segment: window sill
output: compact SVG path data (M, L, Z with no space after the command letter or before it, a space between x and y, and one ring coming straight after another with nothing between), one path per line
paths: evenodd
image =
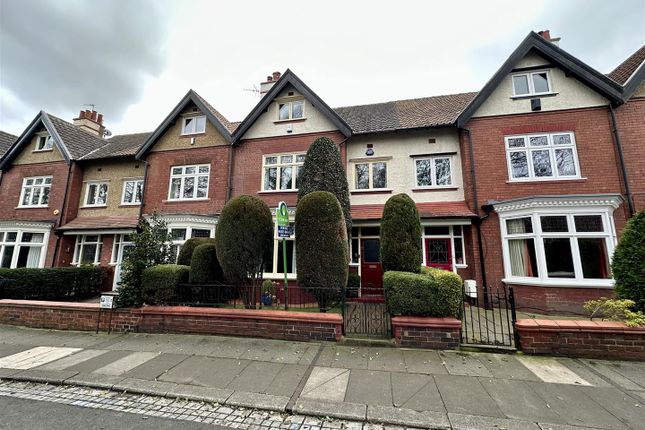
M141 205L141 203L122 203L118 206L121 207L137 207Z
M304 117L303 118L289 119L281 120L277 120L273 121L275 125L276 124L289 123L300 122L304 121L308 118Z
M615 281L613 279L599 280L567 280L549 279L545 280L525 278L505 278L501 280L506 284L534 286L553 288L553 287L576 288L598 288L613 289Z
M206 132L199 132L201 133L184 134L180 134L179 138L190 138L202 136L206 136Z
M455 264L455 268L460 269L464 269L468 268L468 265L466 264Z
M106 208L109 206L105 205L85 205L87 206L82 206L78 209L99 209Z
M264 273L263 276L264 279L283 281L284 281L284 274L280 273ZM295 274L288 274L287 276L287 280L297 280L297 275ZM284 286L283 282L280 286L284 287Z
M176 203L184 203L197 202L201 202L210 201L210 198L197 198L193 199L170 199L162 200L162 203L171 203L169 204Z
M18 206L13 209L39 209L48 208L48 205L34 205L32 206Z
M351 189L350 194L390 194L394 191L391 189L366 189L364 190L360 189L358 190L352 190Z
M511 184L531 183L536 182L583 182L588 179L585 177L573 177L569 178L537 178L525 179L517 180L519 179L511 180L507 180L506 183Z
M536 98L547 97L551 97L555 96L559 94L558 92L550 92L548 93L533 94L523 95L511 96L510 98L513 100L529 99Z
M296 189L292 190L270 190L258 191L257 194L289 194L298 193L298 190Z
M47 149L37 150L39 149L32 150L32 153L42 153L53 152L53 148L49 148L51 149Z
M459 189L457 186L447 186L445 187L420 187L412 188L412 192L430 192L449 191L455 191Z

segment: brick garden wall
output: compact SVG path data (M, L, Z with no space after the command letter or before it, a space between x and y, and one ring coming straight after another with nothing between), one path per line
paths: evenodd
M516 329L520 336L521 348L523 352L531 354L542 354L605 359L636 360L645 360L645 327L634 328L625 326L623 322L599 321L546 320L529 319L516 321Z
M460 344L460 339L461 321L454 318L436 318L418 317L398 316L392 318L392 326L396 345L407 347L438 349L458 349Z

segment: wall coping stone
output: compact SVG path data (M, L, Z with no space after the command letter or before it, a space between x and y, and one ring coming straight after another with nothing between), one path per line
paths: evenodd
M624 322L614 321L571 320L557 320L535 319L523 319L516 322L516 328L521 331L532 332L563 332L561 331L578 332L610 333L617 334L645 334L645 326L635 327L627 327Z
M210 317L240 319L260 319L278 321L293 321L313 323L323 323L342 324L343 320L341 315L328 313L314 313L291 311L283 311L248 309L206 308L202 308L183 306L148 306L132 310L133 313L139 313L149 315L180 315Z
M460 328L462 324L461 321L455 318L445 317L424 317L402 316L395 316L391 319L393 326L412 327L444 328Z

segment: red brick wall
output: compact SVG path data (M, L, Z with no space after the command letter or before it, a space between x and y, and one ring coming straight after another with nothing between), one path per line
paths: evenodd
M516 326L520 339L521 348L524 353L535 354L544 354L560 356L579 357L620 360L645 360L645 327L634 328L626 326L621 322L600 321L576 321L534 320L518 320Z
M614 289L604 288L538 287L534 286L512 285L516 299L517 310L535 313L545 314L554 313L561 314L588 315L583 309L583 305L586 301L603 297L614 297Z
M636 210L640 211L645 209L645 148L644 144L645 128L645 97L633 98L625 104L617 108L615 112L629 179L631 190L633 194Z
M395 343L400 346L409 347L437 349L458 349L460 342L461 321L453 318L434 318L397 316L399 317L392 317L392 326L394 333Z
M217 146L216 147L200 148L153 152L148 153L146 160L148 165L143 213L149 214L155 211L162 213L183 213L213 215L221 212L226 200L227 180L230 146ZM188 201L168 201L168 197L171 167L191 164L211 164L209 184L208 200Z

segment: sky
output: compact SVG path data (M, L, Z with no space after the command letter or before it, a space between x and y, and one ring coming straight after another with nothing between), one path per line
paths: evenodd
M606 74L645 43L645 0L604 0L368 1L348 0L257 2L253 1L105 0L0 0L0 130L19 135L41 109L69 121L90 105L104 115L107 128L114 134L153 131L191 87L232 121L243 120L260 98L254 90L271 72L291 69L330 106L335 107L479 90L530 31L550 29L552 37L561 37L560 47Z

